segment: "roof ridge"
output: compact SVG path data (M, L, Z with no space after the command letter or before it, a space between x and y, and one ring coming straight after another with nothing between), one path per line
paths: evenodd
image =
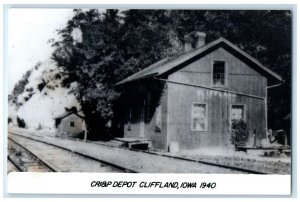
M231 42L225 38L223 37L219 37L219 38L209 43L204 46L194 49L188 52L185 52L174 55L175 56L165 58L151 65L140 71L139 71L132 75L122 80L115 85L119 85L122 84L155 75L160 75L164 74L168 72L179 65L195 57L200 54L210 50L212 48L219 44L224 43L231 48L253 63L260 68L266 73L270 75L280 81L282 81L282 78L277 74L266 67L256 59Z
M58 116L54 117L54 119L62 119L66 117L72 115L70 114L74 114L83 119L84 119L84 116L79 115L78 112L72 111L67 111ZM81 111L80 109L79 113Z

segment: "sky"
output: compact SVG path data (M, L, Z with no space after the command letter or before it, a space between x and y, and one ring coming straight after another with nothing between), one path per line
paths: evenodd
M42 62L50 58L53 50L51 44L47 43L50 38L59 39L56 30L64 27L68 20L72 18L72 9L49 9L15 8L10 8L8 14L8 77L8 93L11 93L14 86L22 77L22 75L40 61Z

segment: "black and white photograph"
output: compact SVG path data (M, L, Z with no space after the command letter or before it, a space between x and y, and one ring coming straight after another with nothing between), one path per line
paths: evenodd
M291 175L293 133L292 128L293 111L292 106L292 21L294 13L289 9L143 9L65 8L61 9L49 8L8 8L8 82L7 153L7 173L18 172L157 173L218 174Z

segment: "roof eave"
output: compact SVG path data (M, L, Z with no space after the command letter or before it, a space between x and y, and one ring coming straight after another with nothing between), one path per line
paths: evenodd
M252 62L258 66L267 73L271 75L274 79L280 81L278 82L282 82L283 81L282 77L277 74L269 69L269 68L266 67L262 64L256 59L252 57L252 56L248 54L244 51L242 50L234 44L229 41L226 39L222 37L220 39L225 43L248 59Z
M118 86L128 83L139 80L155 76L158 74L156 73L152 74L150 74L145 76L132 79L128 80L125 79L115 84L114 86Z
M84 116L77 114L79 113L72 112L63 116L57 117L52 118L55 119L60 119L61 120L73 114L74 114L80 118L84 120L86 118Z

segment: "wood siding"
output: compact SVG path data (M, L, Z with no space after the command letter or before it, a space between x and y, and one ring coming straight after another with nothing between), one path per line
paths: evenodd
M205 89L198 87L172 83L168 83L168 96L169 101L168 110L169 114L168 125L168 133L169 143L175 142L179 145L180 149L190 149L210 147L230 147L231 123L230 117L231 109L231 105L236 104L242 104L246 106L246 121L249 133L252 134L255 128L257 135L257 146L259 146L261 139L266 138L265 128L266 124L265 119L265 110L264 99L256 98L229 93ZM226 78L225 87L219 89L227 90L264 97L265 95L265 88L267 84L266 78L262 76L242 62L226 51L221 48L194 62L188 65L184 68L170 75L168 80L175 82L213 87L212 80L212 64L214 60L226 62ZM191 115L192 103L200 103L207 104L208 110L208 130L203 132L191 130Z
M185 86L178 84L168 83L169 91L169 100L176 100L176 102L170 102L168 108L169 113L168 126L169 143L176 142L179 146L180 149L191 149L211 147L230 147L230 137L231 133L230 118L231 104L242 104L246 106L246 121L250 135L255 129L257 133L257 147L262 138L265 137L264 101L260 99L246 97L222 92L218 92L205 89L200 89L196 87ZM202 103L207 104L208 116L208 131L191 131L191 115L192 103Z
M219 48L213 52L194 62L188 65L184 68L174 73L169 76L169 80L174 81L183 82L192 84L205 85L203 86L213 87L212 80L212 67L213 61L226 61L226 86L222 89L235 91L241 93L245 93L260 96L265 96L265 91L263 88L267 82L265 77L263 76L222 48Z

